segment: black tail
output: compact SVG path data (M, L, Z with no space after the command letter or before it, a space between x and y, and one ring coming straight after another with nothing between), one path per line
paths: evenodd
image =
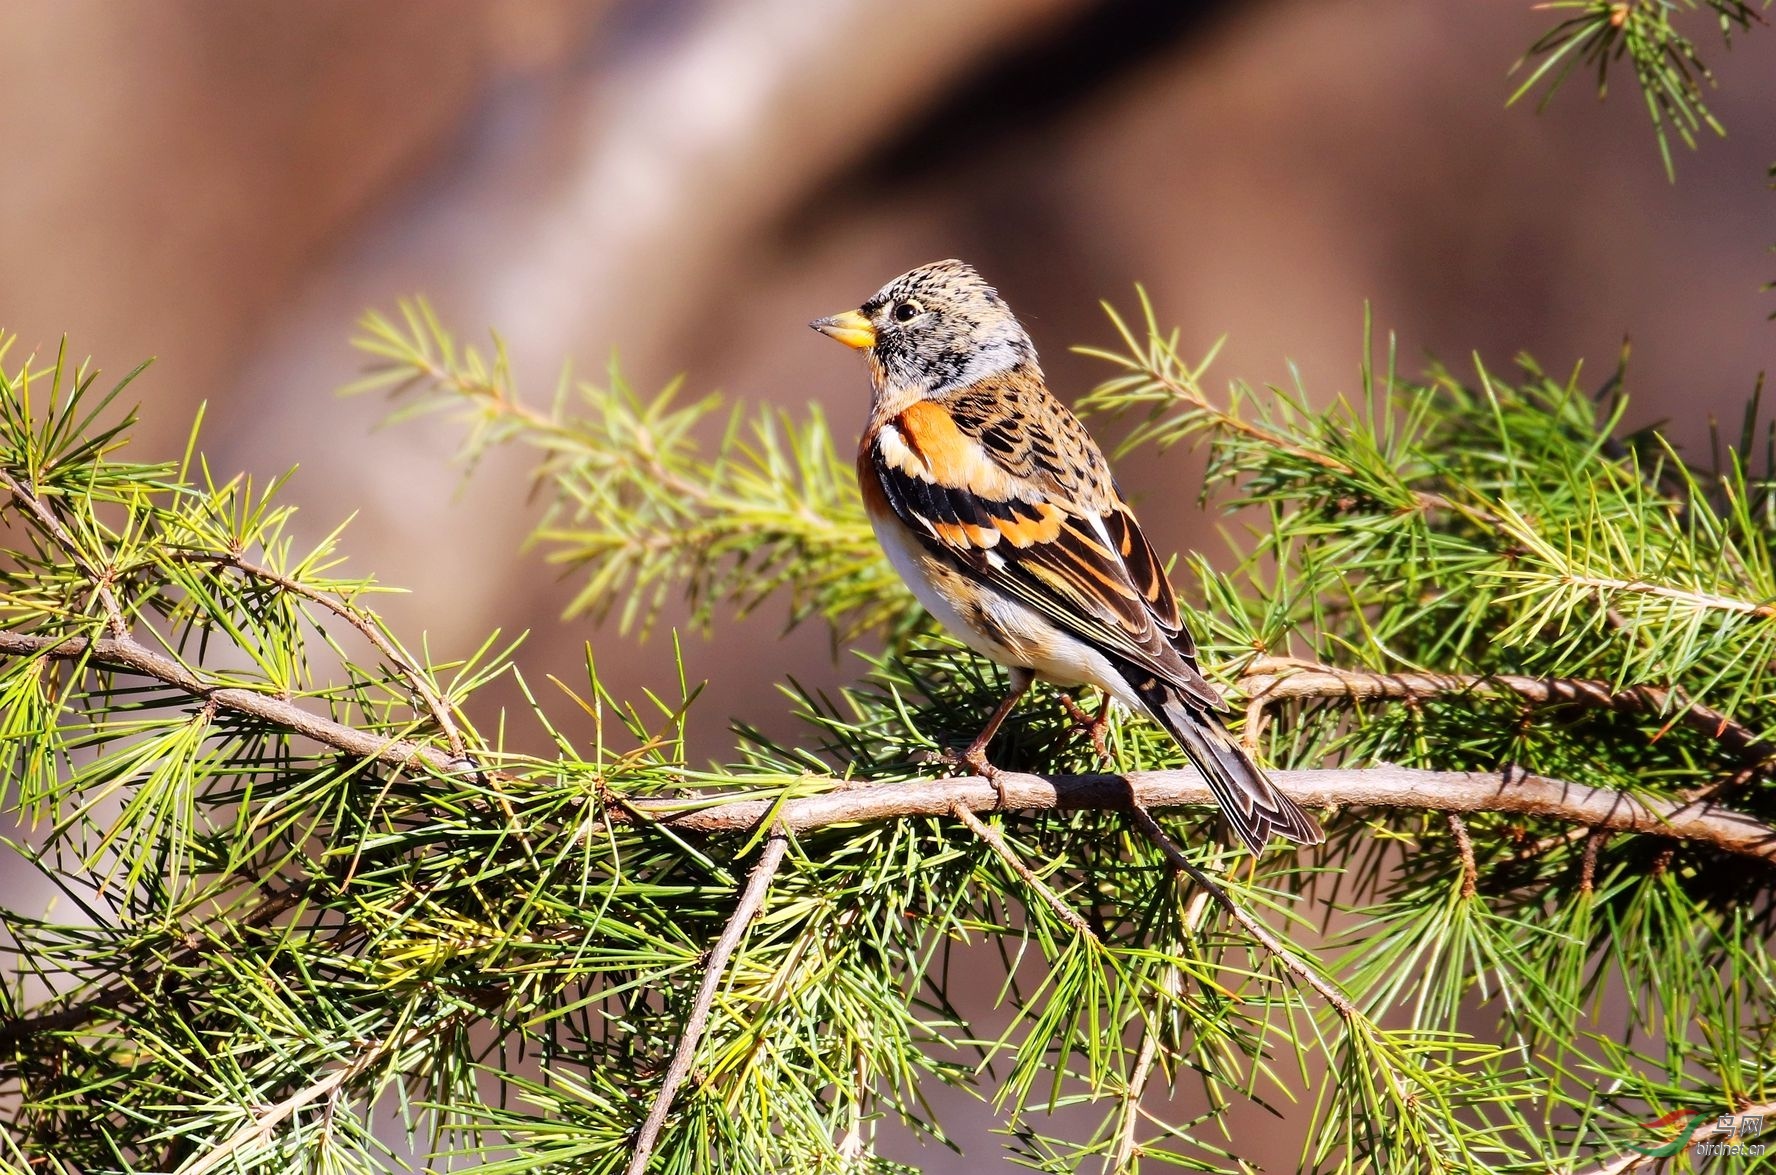
M1226 729L1218 715L1141 671L1128 676L1152 717L1167 729L1204 777L1235 831L1257 856L1273 834L1304 845L1319 844L1325 837L1317 822L1271 782L1251 760Z

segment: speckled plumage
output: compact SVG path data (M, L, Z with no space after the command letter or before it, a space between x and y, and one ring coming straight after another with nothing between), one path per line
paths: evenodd
M1095 686L1165 725L1204 775L1242 839L1258 852L1273 833L1307 844L1322 839L1318 825L1253 765L1217 717L1225 705L1197 668L1195 649L1160 561L1113 482L1106 459L1081 422L1049 392L1029 336L998 294L969 266L954 259L920 267L892 281L856 310L811 324L867 354L873 398L858 454L859 485L872 525L891 561L927 608L967 644L1011 669L1014 690L964 757L989 776L985 742L1033 678Z

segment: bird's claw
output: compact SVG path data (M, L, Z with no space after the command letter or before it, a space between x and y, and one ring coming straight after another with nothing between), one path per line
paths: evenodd
M992 784L997 797L997 807L1005 808L1007 800L1005 786L1005 772L991 763L986 756L984 749L972 748L951 752L947 757L949 761L968 770Z
M1108 767L1114 767L1114 761L1108 749L1105 736L1109 723L1109 711L1108 706L1095 717L1091 716L1067 694L1063 693L1058 696L1064 708L1077 728L1089 737L1101 763Z

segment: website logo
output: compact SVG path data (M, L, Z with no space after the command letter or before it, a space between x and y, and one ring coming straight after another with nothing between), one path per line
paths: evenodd
M1673 1110L1662 1118L1655 1118L1642 1129L1655 1131L1664 1136L1666 1141L1643 1147L1637 1142L1630 1142L1627 1149L1657 1158L1675 1154L1690 1144L1690 1140L1706 1121L1713 1116L1705 1110L1700 1112L1693 1110Z
M1642 1129L1661 1136L1658 1142L1627 1143L1630 1150L1651 1157L1669 1157L1691 1147L1693 1139L1700 1133L1703 1140L1720 1139L1725 1141L1702 1141L1693 1143L1697 1157L1720 1155L1763 1155L1767 1144L1744 1142L1762 1133L1765 1125L1765 1114L1719 1115L1709 1111L1677 1110L1644 1124Z

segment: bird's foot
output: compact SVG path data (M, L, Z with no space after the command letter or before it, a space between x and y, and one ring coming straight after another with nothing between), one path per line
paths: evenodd
M1102 764L1108 769L1113 769L1115 765L1105 740L1109 719L1109 703L1107 698L1104 706L1096 717L1089 715L1069 694L1061 693L1059 699L1077 729L1089 737Z
M997 807L1004 808L1007 801L1005 787L1006 772L992 764L987 758L984 748L972 746L950 751L944 756L947 761L958 767L964 768L991 783L997 796Z

